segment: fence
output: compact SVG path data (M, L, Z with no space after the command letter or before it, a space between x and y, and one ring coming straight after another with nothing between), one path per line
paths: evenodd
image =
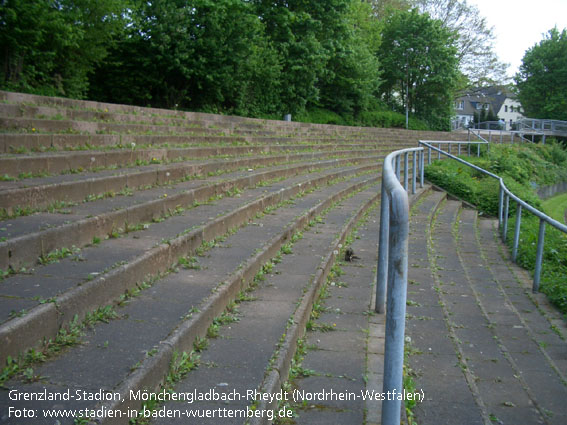
M409 159L412 155L411 190L415 194L418 175L420 187L424 184L425 150L427 149L429 165L432 159L432 152L437 152L438 158L443 155L473 168L499 181L500 187L498 218L503 240L506 240L510 199L516 203L516 223L514 231L513 252L513 260L516 261L518 248L522 213L524 209L538 217L540 222L533 287L534 292L538 292L543 255L545 228L547 223L567 234L567 227L534 208L510 192L505 185L502 178L451 154L451 147L456 146L458 154L463 152L462 146L467 145L466 152L471 155L471 146L475 146L478 156L483 145L489 145L487 141L464 142L438 141L419 141L420 147L401 150L390 153L384 160L381 197L381 212L377 276L376 309L378 313L386 313L386 321L383 393L402 392L407 290L409 217L408 191L410 174ZM391 400L387 399L383 400L381 424L386 425L400 425L402 400ZM441 149L441 145L446 145L448 152ZM401 182L403 164L403 186Z
M546 223L567 234L567 226L557 221L538 210L513 194L506 186L502 178L492 173L440 149L431 144L441 142L420 141L419 145L427 149L429 153L429 159L428 163L430 163L432 151L437 151L439 158L443 155L469 166L482 173L498 180L500 187L498 213L499 227L503 241L506 241L508 228L508 220L510 199L516 203L516 220L514 232L514 238L512 246L512 259L516 263L521 225L522 211L526 210L539 218L540 222L536 254L536 260L532 288L533 292L538 292L540 281L545 239L545 229Z
M383 314L386 295L387 296L383 392L402 392L404 349L405 315L406 310L408 255L409 211L408 195L410 172L410 154L412 158L411 181L411 192L416 193L417 178L419 174L419 184L423 188L424 174L424 161L423 148L410 148L390 153L384 160L381 196L381 212L377 276L376 311ZM396 398L395 400L384 399L382 409L382 425L400 425L401 401ZM400 184L403 164L403 186Z
M517 136L519 142L523 142L534 143L534 137L538 136L542 138L543 143L545 143L545 133L537 132L532 132L526 133L532 136L532 140L525 138L526 132L522 131L508 131L503 129L495 130L484 130L473 128L468 128L468 140L471 141L471 136L475 136L479 139L488 143L493 143L495 142L504 143L504 139L507 138L511 144L514 144Z

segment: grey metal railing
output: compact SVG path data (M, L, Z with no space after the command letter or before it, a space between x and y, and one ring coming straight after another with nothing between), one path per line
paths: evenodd
M538 292L539 290L545 240L545 226L548 224L561 231L567 234L567 226L548 216L513 194L505 185L503 179L499 176L457 157L432 145L439 142L421 141L418 144L429 151L429 158L431 158L431 151L437 151L439 156L444 155L468 166L482 173L498 180L500 187L498 213L499 227L503 241L506 241L508 228L508 220L510 199L516 203L516 220L514 232L514 238L512 246L512 259L516 263L519 243L519 239L522 215L522 211L526 210L540 219L539 231L536 254L536 260L532 288L533 292Z
M539 119L524 118L517 121L517 130L527 132L540 132L545 133L549 135L567 135L567 121Z
M432 145L436 145L438 149L429 149L429 145L424 147L427 151L427 163L431 164L433 155L432 150L437 151L437 159L441 159L443 150L442 151L441 147L446 145L448 153L451 153L454 148L457 155L462 155L466 152L469 157L472 152L471 147L476 146L476 155L480 156L481 147L485 147L489 151L490 147L490 143L481 137L478 141L428 141Z
M534 143L534 136L543 136L543 141L545 144L545 134L541 133L535 133L531 132L528 134L532 135L532 140L525 137L526 132L518 131L511 131L502 129L496 130L484 130L473 128L468 128L468 141L471 142L471 135L487 143L505 143L505 139L509 139L509 143L514 144L517 137L519 142L523 142Z
M424 174L424 161L423 148L411 148L392 152L384 160L381 196L381 212L377 276L376 311L382 313L386 310L386 323L383 390L385 394L399 393L403 391L403 370L405 321L407 290L409 217L409 205L408 196L410 173L411 175L411 192L416 193L417 178L419 175L419 184L423 188ZM401 401L396 398L383 400L382 411L382 425L400 425ZM401 180L403 166L403 186ZM410 155L412 160L410 171ZM385 304L386 295L387 299L386 309Z

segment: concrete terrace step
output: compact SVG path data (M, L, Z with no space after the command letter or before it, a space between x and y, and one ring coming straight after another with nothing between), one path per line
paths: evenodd
M203 242L210 241L234 227L241 226L265 208L276 205L303 191L315 188L342 177L348 177L365 169L351 167L333 172L315 173L307 177L300 176L266 187L249 188L239 197L225 197L211 205L205 205L192 209L184 210L164 221L144 226L137 232L129 232L122 238L109 240L103 243L109 247L101 251L98 246L82 249L80 256L74 255L54 264L36 267L31 275L13 275L1 283L5 315L12 311L19 312L22 307L26 314L14 316L0 327L0 335L4 345L3 356L13 355L32 345L42 337L52 337L61 325L69 322L77 314L82 316L97 306L110 301L147 278L166 271L178 258L196 250ZM43 334L22 331L31 327L33 323L42 323ZM67 230L62 237L78 237L85 232ZM71 278L63 279L67 271L71 273ZM91 252L94 257L90 263L88 260ZM42 304L43 299L55 301Z
M268 146L252 147L228 147L140 149L132 150L118 150L103 152L92 151L86 152L47 153L28 155L22 155L0 158L0 164L4 176L16 178L23 175L43 174L78 173L88 170L110 169L155 163L184 162L199 159L212 159L216 157L253 157L254 155L277 156L283 153L303 152L307 153L312 152L331 153L336 156L344 155L350 153L371 154L375 151L382 152L389 149L391 145L362 146L336 145L331 147L323 146L285 146L272 148Z
M85 170L76 174L68 173L56 176L38 177L13 181L0 182L0 199L3 207L10 216L15 207L34 209L47 206L57 201L68 202L77 202L109 192L120 192L126 189L134 190L154 185L166 185L185 180L215 176L241 169L251 170L261 168L277 166L284 163L291 164L298 164L309 161L318 161L324 164L329 161L339 161L346 160L354 162L370 158L379 158L384 149L378 149L363 157L360 156L361 151L324 152L310 152L268 156L203 160L183 161L179 163L160 165L158 160L155 164L144 165L116 170L112 168L105 170Z
M362 194L342 203L344 207L336 207L324 217L324 222L316 225L293 245L293 254L283 256L281 263L275 265L269 274L251 294L255 300L241 304L239 322L221 328L219 337L211 342L209 349L201 353L201 362L216 365L212 368L200 368L190 373L174 387L174 391L181 392L193 389L204 393L212 388L217 391L245 395L250 391L258 389L271 393L279 393L281 384L286 379L298 339L302 334L311 310L310 304L315 300L321 286L325 284L325 280L340 243L344 243L345 234L356 221L348 211L354 211L367 196ZM244 409L254 404L254 398L225 403L197 403L190 407L197 409ZM218 423L218 419L192 421L185 418L174 420L168 419L168 423ZM275 403L257 403L257 410L265 413L267 408L283 408ZM223 423L244 423L242 418L223 418ZM185 408L180 403L170 402L165 405L166 409ZM252 419L250 423L268 423L265 417ZM329 252L322 259L314 252ZM165 420L156 420L151 423L164 424ZM337 234L337 228L342 230Z
M411 354L409 363L414 370L416 386L425 390L426 402L416 405L415 416L419 424L487 423L516 424L562 424L567 420L567 408L564 402L567 392L564 364L566 344L552 329L552 325L532 301L527 287L515 277L507 258L502 258L492 232L492 221L477 218L476 211L462 209L460 202L447 201L435 212L443 195L437 195L417 206L413 214L408 303L408 322L407 333L411 339ZM428 230L427 222L433 218L432 231Z
M47 377L43 382L27 384L14 380L7 385L27 392L39 385L48 387L50 391L71 387L89 391L99 388L118 392L126 396L130 389L155 388L167 373L174 352L190 351L196 337L204 336L213 318L221 313L227 304L251 280L262 265L276 255L282 244L290 239L295 230L301 229L320 214L324 214L325 222L316 234L305 239L310 253L299 256L297 251L283 275L289 283L289 273L297 273L296 290L290 287L278 295L292 311L304 285L310 283L304 272L306 267L315 274L321 256L333 250L329 245L336 237L335 231L361 204L367 206L377 193L377 184L365 189L366 181L355 179L297 198L293 205L278 208L275 212L256 219L253 223L224 238L197 260L199 264L167 275L117 310L121 318L98 326L88 334L83 344L36 368L34 373ZM357 187L364 190L324 213L326 209ZM140 408L139 402L114 403L117 408ZM260 326L276 337L275 344L281 336L280 328ZM264 369L260 364L248 362L261 380ZM289 318L289 312L278 320L284 329ZM79 365L86 362L92 367L78 372ZM3 406L9 403L1 392ZM287 297L292 289L296 292L294 297ZM265 355L271 355L272 343ZM203 357L203 371L208 368ZM239 349L237 343L232 350ZM306 266L314 262L314 266Z
M179 183L172 188L158 187L153 190L133 192L131 196L95 199L95 203L87 202L82 209L77 207L78 214L75 221L69 220L73 210L67 209L58 214L42 213L20 218L15 221L6 220L2 232L7 240L0 243L0 268L16 271L20 268L34 263L38 257L60 248L73 246L80 247L91 243L94 237L104 237L119 228L125 229L170 215L180 209L182 210L230 192L253 187L267 180L282 178L323 169L358 164L366 169L376 169L381 157L352 158L300 164L295 166L280 167L257 173L239 173L233 178L209 180L209 184L196 180L191 180ZM98 205L109 205L101 209Z
M341 264L346 274L328 288L327 311L318 296L352 228L379 197L379 174L385 153L396 149L415 146L418 139L456 139L455 134L284 122L33 96L0 91L0 208L6 210L0 223L0 361L5 366L0 381L5 387L29 394L35 391L61 392L67 389L119 395L120 400L13 402L5 389L0 389L0 423L22 423L5 413L8 406L75 408L109 408L132 413L143 407L140 401L125 400L132 390L158 391L161 385L174 392L206 389L278 392L291 373L312 368L322 375L303 378L298 385L307 390L328 384L336 390L380 389L384 317L369 313L376 252L377 208L357 233L348 239L361 259L352 265ZM299 423L378 422L379 404L294 406ZM301 342L314 302L321 317L310 322L317 330L336 322L338 332L308 332L304 366L292 359ZM40 418L29 423L71 423L75 420ZM278 405L264 401L253 403L260 412ZM562 363L550 348L548 355L558 369ZM96 423L128 423L108 417ZM228 407L251 407L251 399Z

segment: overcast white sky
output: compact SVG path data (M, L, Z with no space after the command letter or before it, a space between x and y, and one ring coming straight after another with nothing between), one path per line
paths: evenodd
M509 63L508 73L511 77L516 74L523 58L525 51L543 39L543 35L556 25L560 31L567 27L567 0L467 0L468 3L477 6L482 16L486 18L490 26L494 26L494 33L496 37L495 51L502 62Z

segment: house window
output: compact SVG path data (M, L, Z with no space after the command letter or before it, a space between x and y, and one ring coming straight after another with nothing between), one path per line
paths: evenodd
M483 109L488 110L489 110L489 106L491 106L487 103L486 102L483 106Z
M462 99L461 101L457 101L456 104L456 109L461 110L465 109L464 108L464 102Z
M508 112L508 107L509 106L505 105L505 112Z
M514 107L512 106L510 106L510 112L514 112Z

